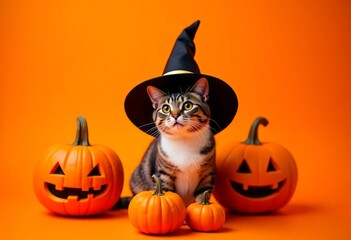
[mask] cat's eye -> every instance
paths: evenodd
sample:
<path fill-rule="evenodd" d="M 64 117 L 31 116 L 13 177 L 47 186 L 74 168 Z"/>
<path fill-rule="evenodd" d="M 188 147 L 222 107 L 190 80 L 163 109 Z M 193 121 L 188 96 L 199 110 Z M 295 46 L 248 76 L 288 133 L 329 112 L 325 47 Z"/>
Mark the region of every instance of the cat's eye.
<path fill-rule="evenodd" d="M 185 102 L 183 106 L 183 109 L 187 111 L 192 109 L 193 108 L 193 104 L 190 102 Z"/>
<path fill-rule="evenodd" d="M 171 110 L 170 106 L 166 104 L 162 106 L 162 111 L 165 113 L 169 113 Z"/>

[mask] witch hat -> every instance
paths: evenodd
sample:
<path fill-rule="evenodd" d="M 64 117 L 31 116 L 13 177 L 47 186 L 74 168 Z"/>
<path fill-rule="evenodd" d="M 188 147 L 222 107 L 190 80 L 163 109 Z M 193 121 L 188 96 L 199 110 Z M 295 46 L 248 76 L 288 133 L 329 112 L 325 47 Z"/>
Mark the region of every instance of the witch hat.
<path fill-rule="evenodd" d="M 146 133 L 153 136 L 155 132 L 155 127 L 152 116 L 154 109 L 147 93 L 147 86 L 153 86 L 160 89 L 167 94 L 185 92 L 193 86 L 197 80 L 204 77 L 208 80 L 209 86 L 209 98 L 208 102 L 211 112 L 211 122 L 210 124 L 213 134 L 217 134 L 229 125 L 233 119 L 237 111 L 238 105 L 237 97 L 233 89 L 225 82 L 215 77 L 207 75 L 201 74 L 198 65 L 194 59 L 195 51 L 195 45 L 193 41 L 196 32 L 201 21 L 197 21 L 183 30 L 175 42 L 173 49 L 165 67 L 163 75 L 143 82 L 132 89 L 126 97 L 124 105 L 126 114 L 133 124 Z"/>

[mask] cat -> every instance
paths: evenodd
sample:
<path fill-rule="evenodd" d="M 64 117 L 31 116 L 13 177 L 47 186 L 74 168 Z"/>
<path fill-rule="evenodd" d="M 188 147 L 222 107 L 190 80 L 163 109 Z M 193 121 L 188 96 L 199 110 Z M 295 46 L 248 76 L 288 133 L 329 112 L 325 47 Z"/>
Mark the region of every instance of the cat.
<path fill-rule="evenodd" d="M 194 202 L 200 202 L 203 192 L 208 190 L 212 193 L 216 171 L 215 158 L 215 140 L 210 127 L 210 109 L 207 103 L 208 100 L 209 86 L 207 79 L 202 76 L 189 90 L 184 93 L 166 94 L 158 88 L 151 86 L 147 86 L 147 92 L 154 110 L 153 115 L 153 120 L 158 131 L 158 135 L 150 144 L 143 157 L 141 162 L 133 172 L 130 179 L 130 187 L 133 194 L 134 195 L 142 191 L 155 189 L 155 184 L 152 178 L 153 173 L 157 175 L 161 180 L 163 190 L 177 192 L 182 198 L 186 206 Z"/>

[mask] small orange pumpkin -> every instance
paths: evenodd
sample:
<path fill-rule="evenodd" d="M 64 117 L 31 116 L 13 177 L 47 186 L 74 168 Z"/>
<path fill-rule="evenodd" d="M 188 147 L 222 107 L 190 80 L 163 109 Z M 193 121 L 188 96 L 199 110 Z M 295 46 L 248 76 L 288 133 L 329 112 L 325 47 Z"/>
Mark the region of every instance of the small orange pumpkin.
<path fill-rule="evenodd" d="M 102 213 L 112 208 L 119 199 L 122 190 L 124 177 L 122 165 L 119 158 L 116 153 L 106 146 L 89 144 L 87 123 L 85 118 L 81 116 L 77 118 L 78 125 L 76 139 L 72 145 L 58 145 L 52 147 L 44 161 L 41 161 L 35 169 L 34 178 L 34 187 L 35 193 L 39 201 L 48 209 L 58 214 L 76 216 L 93 215 Z"/>
<path fill-rule="evenodd" d="M 202 201 L 199 203 L 196 202 L 191 204 L 187 207 L 187 214 L 186 221 L 189 227 L 194 230 L 199 231 L 208 232 L 217 231 L 224 225 L 226 216 L 223 207 L 216 203 L 210 203 L 209 200 L 210 195 L 208 191 L 204 191 Z"/>
<path fill-rule="evenodd" d="M 276 143 L 260 143 L 257 131 L 260 124 L 265 126 L 269 123 L 267 119 L 260 117 L 253 122 L 246 142 L 237 142 L 226 147 L 222 150 L 217 158 L 217 170 L 214 194 L 219 203 L 227 209 L 243 213 L 262 213 L 274 211 L 284 206 L 291 198 L 295 190 L 297 182 L 297 169 L 294 158 L 284 147 Z"/>
<path fill-rule="evenodd" d="M 143 191 L 134 196 L 129 204 L 128 211 L 129 218 L 133 225 L 140 231 L 147 234 L 164 234 L 173 232 L 179 229 L 182 225 L 186 216 L 186 210 L 185 205 L 181 197 L 177 194 L 173 192 L 163 192 L 160 179 L 154 175 L 152 176 L 156 183 L 156 191 Z"/>

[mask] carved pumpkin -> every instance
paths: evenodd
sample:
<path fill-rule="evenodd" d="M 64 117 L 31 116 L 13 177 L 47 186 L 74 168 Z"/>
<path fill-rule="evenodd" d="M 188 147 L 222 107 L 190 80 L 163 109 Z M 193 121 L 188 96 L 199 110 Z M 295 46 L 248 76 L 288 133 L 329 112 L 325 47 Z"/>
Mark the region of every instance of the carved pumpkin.
<path fill-rule="evenodd" d="M 266 126 L 269 122 L 264 118 L 257 118 L 252 124 L 249 135 L 246 141 L 232 144 L 221 150 L 217 160 L 217 167 L 216 182 L 214 190 L 214 195 L 218 202 L 227 209 L 243 213 L 262 213 L 274 211 L 284 206 L 291 198 L 295 190 L 297 181 L 297 169 L 293 156 L 282 146 L 275 143 L 260 143 L 257 131 L 260 124 Z"/>
<path fill-rule="evenodd" d="M 37 197 L 42 204 L 48 209 L 58 214 L 67 215 L 78 216 L 99 214 L 111 209 L 119 199 L 123 185 L 123 169 L 119 158 L 115 152 L 105 146 L 89 144 L 87 124 L 85 118 L 82 116 L 78 118 L 78 125 L 76 139 L 72 145 L 63 145 L 53 146 L 44 160 L 39 163 L 34 174 L 34 189 Z"/>
<path fill-rule="evenodd" d="M 156 191 L 143 191 L 134 196 L 129 204 L 128 211 L 129 218 L 133 225 L 140 231 L 147 234 L 164 234 L 173 232 L 179 229 L 182 225 L 186 216 L 186 207 L 181 197 L 177 194 L 173 192 L 163 192 L 160 179 L 153 174 L 153 177 L 156 183 Z"/>
<path fill-rule="evenodd" d="M 224 225 L 226 216 L 224 210 L 222 206 L 216 203 L 209 203 L 209 192 L 205 191 L 203 194 L 202 201 L 198 203 L 197 202 L 190 204 L 187 208 L 187 213 L 186 222 L 191 229 L 193 230 L 207 232 L 217 231 Z"/>

